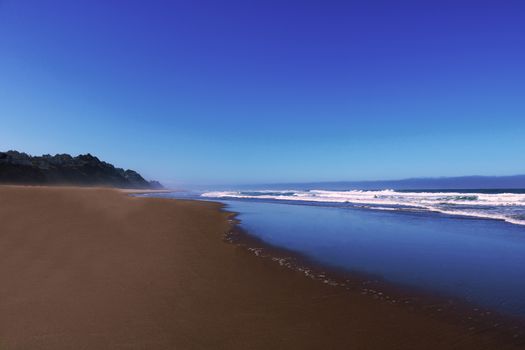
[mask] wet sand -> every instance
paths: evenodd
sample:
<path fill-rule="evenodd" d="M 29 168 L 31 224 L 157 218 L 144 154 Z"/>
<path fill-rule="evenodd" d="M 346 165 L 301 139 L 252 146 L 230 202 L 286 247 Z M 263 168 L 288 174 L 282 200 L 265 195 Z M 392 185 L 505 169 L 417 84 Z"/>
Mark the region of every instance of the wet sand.
<path fill-rule="evenodd" d="M 2 186 L 0 190 L 0 349 L 335 349 L 517 349 L 491 331 L 479 332 L 420 311 L 381 302 L 370 297 L 326 285 L 265 259 L 260 259 L 241 247 L 224 242 L 223 237 L 230 229 L 227 213 L 217 203 L 130 197 L 116 190 L 102 189 Z"/>

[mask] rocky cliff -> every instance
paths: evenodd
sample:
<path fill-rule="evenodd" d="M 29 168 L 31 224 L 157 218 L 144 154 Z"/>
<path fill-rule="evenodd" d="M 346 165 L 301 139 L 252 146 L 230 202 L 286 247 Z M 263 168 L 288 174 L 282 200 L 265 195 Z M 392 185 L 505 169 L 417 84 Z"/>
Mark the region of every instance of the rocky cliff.
<path fill-rule="evenodd" d="M 107 186 L 123 188 L 157 189 L 162 188 L 161 184 L 155 181 L 148 181 L 135 171 L 115 167 L 111 164 L 105 162 L 90 154 L 81 155 L 74 157 L 67 154 L 32 156 L 25 153 L 14 151 L 0 152 L 0 183 L 19 184 L 60 184 L 90 186 Z"/>

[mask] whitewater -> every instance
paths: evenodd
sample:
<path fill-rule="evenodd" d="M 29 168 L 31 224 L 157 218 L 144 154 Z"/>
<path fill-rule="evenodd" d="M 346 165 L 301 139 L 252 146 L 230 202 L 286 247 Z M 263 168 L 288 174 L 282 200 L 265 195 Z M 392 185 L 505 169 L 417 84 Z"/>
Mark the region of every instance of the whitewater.
<path fill-rule="evenodd" d="M 282 190 L 276 191 L 272 190 L 254 191 L 215 191 L 202 193 L 200 197 L 223 199 L 254 199 L 276 201 L 289 201 L 311 203 L 335 203 L 377 210 L 402 211 L 429 211 L 458 216 L 500 220 L 519 225 L 525 225 L 525 193 L 515 193 L 507 192 L 497 193 L 443 192 L 412 192 L 389 190 L 365 191 L 359 190 L 336 191 L 319 189 L 317 190 Z"/>

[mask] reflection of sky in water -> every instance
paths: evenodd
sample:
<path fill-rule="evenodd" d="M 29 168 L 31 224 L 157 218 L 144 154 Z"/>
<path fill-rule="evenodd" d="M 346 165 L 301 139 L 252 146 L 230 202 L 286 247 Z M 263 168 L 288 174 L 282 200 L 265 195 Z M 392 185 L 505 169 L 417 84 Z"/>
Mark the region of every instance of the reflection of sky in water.
<path fill-rule="evenodd" d="M 309 205 L 293 205 L 277 203 L 268 203 L 246 200 L 225 201 L 229 205 L 228 209 L 240 213 L 239 217 L 245 229 L 269 243 L 297 251 L 326 264 L 383 276 L 386 280 L 419 287 L 435 292 L 465 299 L 472 302 L 513 314 L 525 315 L 525 227 L 492 220 L 470 219 L 433 213 L 395 212 Z"/>

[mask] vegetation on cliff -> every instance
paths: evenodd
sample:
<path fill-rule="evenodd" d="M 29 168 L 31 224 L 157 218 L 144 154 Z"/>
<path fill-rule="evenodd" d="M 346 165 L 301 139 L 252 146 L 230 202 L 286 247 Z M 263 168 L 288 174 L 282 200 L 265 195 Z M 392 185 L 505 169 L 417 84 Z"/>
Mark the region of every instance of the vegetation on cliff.
<path fill-rule="evenodd" d="M 90 186 L 108 186 L 122 188 L 156 189 L 163 188 L 161 184 L 155 181 L 147 181 L 137 172 L 116 167 L 89 154 L 81 155 L 74 157 L 68 154 L 33 156 L 18 151 L 0 152 L 0 183 L 21 184 L 60 184 Z"/>

